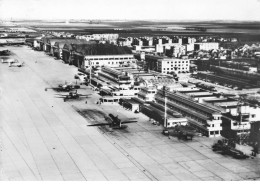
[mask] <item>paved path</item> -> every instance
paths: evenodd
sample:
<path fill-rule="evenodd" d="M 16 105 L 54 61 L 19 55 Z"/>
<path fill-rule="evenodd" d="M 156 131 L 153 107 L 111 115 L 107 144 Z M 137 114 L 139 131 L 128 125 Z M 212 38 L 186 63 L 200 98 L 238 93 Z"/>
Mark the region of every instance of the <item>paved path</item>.
<path fill-rule="evenodd" d="M 9 47 L 0 48 L 12 50 L 18 60 L 25 62 L 25 66 L 20 68 L 9 67 L 5 64 L 0 64 L 0 90 L 1 96 L 0 100 L 1 142 L 1 170 L 0 174 L 1 180 L 108 180 L 133 180 L 138 181 L 143 180 L 147 181 L 153 180 L 237 180 L 260 179 L 260 164 L 259 159 L 237 160 L 213 152 L 210 148 L 215 140 L 203 137 L 196 137 L 194 141 L 190 142 L 181 141 L 173 137 L 169 138 L 161 135 L 161 127 L 151 124 L 146 116 L 127 111 L 117 104 L 100 106 L 95 104 L 99 96 L 89 88 L 81 89 L 77 92 L 84 94 L 93 94 L 91 98 L 68 102 L 64 103 L 62 99 L 54 97 L 57 92 L 52 90 L 44 91 L 45 87 L 55 86 L 66 81 L 74 81 L 73 76 L 77 71 L 75 67 L 63 64 L 60 60 L 55 60 L 41 52 L 34 51 L 27 47 Z M 102 112 L 118 114 L 120 118 L 135 117 L 139 118 L 138 123 L 129 124 L 127 129 L 111 131 L 107 128 L 89 127 L 85 126 L 96 121 L 103 122 Z M 82 110 L 93 113 L 86 118 L 80 115 L 76 110 Z"/>

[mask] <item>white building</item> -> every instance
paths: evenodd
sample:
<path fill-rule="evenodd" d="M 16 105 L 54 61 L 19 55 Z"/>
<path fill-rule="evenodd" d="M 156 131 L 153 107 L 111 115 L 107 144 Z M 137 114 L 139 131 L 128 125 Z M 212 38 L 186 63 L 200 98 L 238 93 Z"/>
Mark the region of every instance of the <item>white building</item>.
<path fill-rule="evenodd" d="M 141 87 L 141 88 L 137 95 L 139 96 L 137 97 L 145 101 L 154 101 L 155 97 L 155 95 L 157 91 L 156 87 Z"/>
<path fill-rule="evenodd" d="M 85 64 L 84 67 L 89 67 L 90 65 L 95 67 L 98 66 L 105 66 L 114 67 L 118 67 L 126 65 L 136 64 L 136 60 L 133 55 L 129 54 L 125 54 L 127 55 L 86 55 L 84 58 L 85 62 L 83 63 Z"/>
<path fill-rule="evenodd" d="M 119 36 L 118 34 L 91 34 L 93 35 L 88 35 L 76 36 L 76 39 L 83 39 L 87 41 L 93 40 L 112 41 L 117 40 Z"/>
<path fill-rule="evenodd" d="M 197 50 L 203 50 L 207 51 L 215 49 L 219 49 L 219 43 L 217 42 L 203 42 L 199 43 L 194 43 L 194 49 Z"/>
<path fill-rule="evenodd" d="M 156 52 L 159 53 L 164 53 L 164 46 L 160 44 L 156 44 Z"/>
<path fill-rule="evenodd" d="M 189 43 L 191 44 L 187 44 L 185 45 L 186 51 L 187 52 L 194 51 L 194 43 Z"/>
<path fill-rule="evenodd" d="M 180 73 L 189 72 L 190 68 L 190 60 L 188 59 L 170 58 L 158 56 L 150 55 L 146 55 L 146 58 L 145 58 L 148 68 L 155 71 L 166 74 L 170 74 L 171 72 Z"/>

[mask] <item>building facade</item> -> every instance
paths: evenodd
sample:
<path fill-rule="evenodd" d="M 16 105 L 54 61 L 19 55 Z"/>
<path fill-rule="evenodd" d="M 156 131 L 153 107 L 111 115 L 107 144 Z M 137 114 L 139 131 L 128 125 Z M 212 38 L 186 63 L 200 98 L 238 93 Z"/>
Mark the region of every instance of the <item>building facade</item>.
<path fill-rule="evenodd" d="M 190 68 L 190 60 L 188 59 L 170 58 L 158 56 L 150 55 L 146 55 L 145 59 L 148 67 L 148 69 L 156 71 L 161 73 L 168 74 L 173 73 L 171 72 L 180 73 L 184 73 L 189 72 Z"/>
<path fill-rule="evenodd" d="M 99 66 L 100 66 L 119 67 L 124 65 L 135 64 L 137 60 L 136 60 L 132 54 L 125 54 L 121 55 L 87 55 L 84 57 L 85 63 L 84 61 L 84 66 L 85 68 L 90 66 L 90 65 L 94 67 Z"/>
<path fill-rule="evenodd" d="M 207 51 L 215 49 L 219 49 L 219 43 L 217 42 L 202 42 L 200 43 L 195 43 L 194 45 L 194 49 L 197 50 L 203 50 Z"/>

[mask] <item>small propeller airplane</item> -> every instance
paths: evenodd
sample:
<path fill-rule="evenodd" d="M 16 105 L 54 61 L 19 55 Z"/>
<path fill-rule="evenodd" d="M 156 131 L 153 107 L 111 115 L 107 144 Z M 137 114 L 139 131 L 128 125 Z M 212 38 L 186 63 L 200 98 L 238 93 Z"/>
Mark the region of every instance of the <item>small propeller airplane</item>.
<path fill-rule="evenodd" d="M 5 59 L 7 60 L 1 59 L 1 62 L 4 63 L 12 63 L 19 62 L 15 59 Z"/>
<path fill-rule="evenodd" d="M 77 93 L 77 89 L 75 92 L 69 92 L 69 94 L 67 95 L 57 94 L 55 95 L 59 95 L 58 98 L 63 98 L 64 100 L 64 102 L 70 99 L 79 99 L 80 97 L 84 97 L 88 98 L 91 94 L 84 95 L 80 94 Z"/>
<path fill-rule="evenodd" d="M 16 62 L 12 63 L 9 63 L 9 67 L 22 67 L 24 64 L 24 62 L 20 63 L 22 62 Z"/>
<path fill-rule="evenodd" d="M 21 64 L 17 59 L 5 59 L 7 60 L 1 59 L 2 61 L 0 62 L 4 63 L 8 63 L 9 65 L 10 66 L 16 63 L 20 63 Z"/>
<path fill-rule="evenodd" d="M 76 84 L 71 84 L 73 83 L 67 84 L 67 82 L 64 83 L 66 84 L 59 84 L 58 87 L 50 88 L 45 88 L 45 91 L 49 90 L 47 89 L 52 89 L 59 92 L 61 91 L 66 92 L 68 92 L 75 89 L 79 89 L 80 87 L 81 86 L 77 84 L 77 82 L 76 80 Z"/>
<path fill-rule="evenodd" d="M 123 124 L 133 123 L 137 122 L 136 118 L 130 118 L 123 120 L 119 119 L 118 116 L 114 116 L 113 114 L 109 114 L 107 118 L 106 116 L 105 119 L 108 123 L 100 123 L 89 125 L 86 126 L 104 126 L 109 125 L 110 128 L 115 129 L 123 129 L 127 128 L 127 126 Z"/>

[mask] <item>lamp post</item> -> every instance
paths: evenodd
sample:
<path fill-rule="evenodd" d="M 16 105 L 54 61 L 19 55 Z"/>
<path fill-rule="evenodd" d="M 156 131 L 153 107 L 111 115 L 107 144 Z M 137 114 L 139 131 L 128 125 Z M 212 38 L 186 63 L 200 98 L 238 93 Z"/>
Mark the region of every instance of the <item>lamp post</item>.
<path fill-rule="evenodd" d="M 244 131 L 244 125 L 242 123 L 242 107 L 243 103 L 241 98 L 240 98 L 237 105 L 237 109 L 239 118 L 239 125 L 240 135 L 239 140 L 240 138 L 239 143 L 240 145 L 242 141 L 242 134 Z M 240 128 L 242 124 L 242 129 L 243 132 L 242 131 L 241 133 L 241 129 Z"/>
<path fill-rule="evenodd" d="M 88 59 L 90 71 L 89 80 L 89 85 L 91 85 L 91 72 L 92 68 L 91 65 L 91 61 L 89 60 Z"/>
<path fill-rule="evenodd" d="M 163 87 L 164 93 L 165 106 L 164 113 L 164 128 L 167 128 L 167 101 L 166 90 L 166 86 Z"/>

